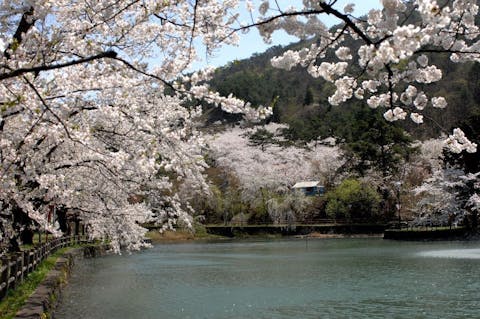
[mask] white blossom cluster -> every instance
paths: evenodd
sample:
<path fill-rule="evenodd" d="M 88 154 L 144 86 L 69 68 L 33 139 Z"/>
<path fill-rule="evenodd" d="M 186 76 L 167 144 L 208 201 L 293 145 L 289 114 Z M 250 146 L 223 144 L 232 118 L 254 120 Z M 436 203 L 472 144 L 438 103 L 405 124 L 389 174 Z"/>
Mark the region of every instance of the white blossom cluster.
<path fill-rule="evenodd" d="M 461 129 L 457 128 L 453 130 L 453 134 L 450 135 L 445 142 L 445 144 L 452 152 L 456 153 L 460 153 L 465 150 L 466 151 L 470 153 L 475 153 L 477 150 L 477 144 L 470 141 L 466 138 L 465 134 Z"/>
<path fill-rule="evenodd" d="M 432 176 L 426 179 L 423 183 L 412 191 L 421 197 L 417 204 L 417 208 L 421 212 L 414 222 L 421 225 L 422 221 L 426 218 L 433 219 L 444 225 L 451 223 L 455 224 L 463 220 L 470 215 L 474 214 L 478 214 L 480 207 L 480 198 L 478 194 L 480 189 L 480 172 L 466 174 L 461 169 L 447 168 L 446 167 L 434 169 Z"/>
<path fill-rule="evenodd" d="M 328 100 L 333 105 L 338 105 L 354 97 L 363 100 L 372 108 L 385 107 L 384 118 L 389 121 L 405 120 L 408 116 L 415 123 L 420 124 L 424 122 L 423 110 L 430 105 L 435 108 L 443 109 L 448 105 L 444 97 L 431 95 L 426 89 L 426 85 L 442 80 L 443 71 L 431 63 L 426 54 L 442 52 L 450 55 L 452 62 L 480 61 L 480 33 L 475 21 L 478 11 L 477 1 L 459 0 L 442 3 L 432 0 L 419 0 L 407 2 L 399 0 L 382 0 L 383 9 L 371 9 L 365 18 L 355 17 L 354 4 L 348 4 L 341 8 L 335 7 L 335 2 L 321 1 L 303 1 L 303 7 L 294 11 L 281 8 L 276 1 L 263 1 L 258 22 L 270 21 L 260 26 L 268 38 L 275 30 L 284 28 L 286 23 L 292 30 L 295 23 L 298 30 L 303 30 L 298 37 L 306 37 L 310 35 L 305 19 L 311 20 L 313 26 L 322 15 L 328 14 L 337 18 L 340 25 L 335 28 L 328 30 L 323 26 L 313 33 L 315 40 L 311 46 L 298 51 L 290 50 L 271 59 L 271 64 L 275 67 L 288 70 L 297 65 L 304 66 L 313 77 L 320 77 L 335 84 L 336 91 Z M 355 40 L 359 50 L 354 52 L 344 44 L 346 40 Z M 414 24 L 410 19 L 404 18 L 418 14 L 420 21 Z M 448 144 L 455 152 L 460 149 L 451 140 Z M 464 150 L 471 151 L 475 148 L 465 146 Z M 338 60 L 332 61 L 332 55 Z"/>
<path fill-rule="evenodd" d="M 263 148 L 250 145 L 248 135 L 256 129 L 244 129 L 237 127 L 221 133 L 216 134 L 208 139 L 208 144 L 211 150 L 212 156 L 220 167 L 226 168 L 233 172 L 240 182 L 244 198 L 248 200 L 256 196 L 260 188 L 271 189 L 269 190 L 284 192 L 299 181 L 314 180 L 320 180 L 324 183 L 343 163 L 339 148 L 335 146 L 317 145 L 312 144 L 309 148 L 302 148 L 293 146 L 283 147 L 271 143 Z M 273 123 L 262 127 L 273 133 L 278 134 L 277 130 L 285 126 Z"/>
<path fill-rule="evenodd" d="M 462 208 L 461 204 L 457 199 L 456 189 L 463 187 L 464 183 L 460 180 L 464 173 L 460 170 L 456 169 L 438 169 L 433 172 L 432 176 L 426 179 L 423 184 L 417 187 L 413 191 L 414 194 L 420 197 L 416 209 L 419 213 L 414 223 L 421 226 L 423 221 L 427 218 L 440 225 L 448 225 L 449 216 L 456 216 L 455 223 L 463 219 L 466 213 Z"/>

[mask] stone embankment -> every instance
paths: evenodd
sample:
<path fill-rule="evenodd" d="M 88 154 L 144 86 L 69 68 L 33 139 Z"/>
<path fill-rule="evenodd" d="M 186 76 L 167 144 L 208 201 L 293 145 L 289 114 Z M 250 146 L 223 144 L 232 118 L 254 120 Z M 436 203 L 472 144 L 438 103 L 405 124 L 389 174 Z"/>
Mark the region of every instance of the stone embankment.
<path fill-rule="evenodd" d="M 53 269 L 49 272 L 41 283 L 27 300 L 25 304 L 17 313 L 14 319 L 44 319 L 51 318 L 54 310 L 61 295 L 61 290 L 67 282 L 76 259 L 83 258 L 89 258 L 106 254 L 108 248 L 103 245 L 89 245 L 84 247 L 71 249 L 62 256 L 58 258 Z"/>

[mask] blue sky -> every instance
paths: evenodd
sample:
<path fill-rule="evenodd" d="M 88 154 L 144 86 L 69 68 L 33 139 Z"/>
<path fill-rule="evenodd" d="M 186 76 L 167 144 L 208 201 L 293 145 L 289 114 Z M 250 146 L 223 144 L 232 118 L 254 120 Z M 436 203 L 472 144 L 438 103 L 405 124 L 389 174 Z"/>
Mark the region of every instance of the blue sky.
<path fill-rule="evenodd" d="M 284 32 L 275 32 L 273 35 L 271 44 L 265 44 L 256 29 L 252 29 L 248 34 L 240 34 L 240 41 L 238 46 L 225 46 L 215 52 L 214 56 L 208 58 L 208 60 L 201 63 L 195 63 L 193 69 L 201 68 L 208 65 L 212 65 L 216 67 L 225 65 L 231 61 L 249 58 L 253 53 L 261 53 L 265 51 L 270 47 L 274 45 L 286 45 L 298 41 L 298 39 L 288 35 Z M 361 1 L 343 0 L 338 0 L 336 6 L 334 7 L 343 12 L 343 7 L 348 3 L 355 3 L 355 10 L 353 14 L 356 16 L 360 16 L 366 14 L 371 8 L 381 8 L 380 0 L 365 0 Z M 294 1 L 278 0 L 281 6 L 294 5 L 292 6 L 301 7 L 301 1 L 296 0 Z M 325 16 L 322 20 L 327 26 L 331 26 L 339 22 L 339 21 L 331 17 Z M 244 10 L 245 17 L 244 20 L 249 22 L 248 13 Z M 261 1 L 254 0 L 253 3 L 258 3 Z"/>

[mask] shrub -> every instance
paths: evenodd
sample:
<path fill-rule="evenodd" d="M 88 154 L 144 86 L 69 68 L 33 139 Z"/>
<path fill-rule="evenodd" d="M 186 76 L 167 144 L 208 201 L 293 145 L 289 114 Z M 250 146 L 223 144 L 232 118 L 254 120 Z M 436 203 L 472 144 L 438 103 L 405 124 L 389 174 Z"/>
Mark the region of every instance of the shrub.
<path fill-rule="evenodd" d="M 364 183 L 363 183 L 356 179 L 347 179 L 332 191 L 327 194 L 327 199 L 326 212 L 329 217 L 337 219 L 345 219 L 350 222 L 354 219 L 366 219 L 371 220 L 379 218 L 379 212 L 380 196 L 373 188 Z"/>

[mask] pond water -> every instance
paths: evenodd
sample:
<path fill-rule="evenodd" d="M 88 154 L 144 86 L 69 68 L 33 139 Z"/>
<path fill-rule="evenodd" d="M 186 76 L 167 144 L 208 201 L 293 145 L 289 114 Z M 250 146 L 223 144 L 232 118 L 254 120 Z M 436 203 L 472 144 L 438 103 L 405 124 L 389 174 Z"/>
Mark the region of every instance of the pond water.
<path fill-rule="evenodd" d="M 130 255 L 104 257 L 80 261 L 76 265 L 71 279 L 63 294 L 62 301 L 55 314 L 55 318 L 286 318 L 480 318 L 480 242 L 448 242 L 420 243 L 388 241 L 380 239 L 310 239 L 308 240 L 238 241 L 215 243 L 164 244 Z"/>

